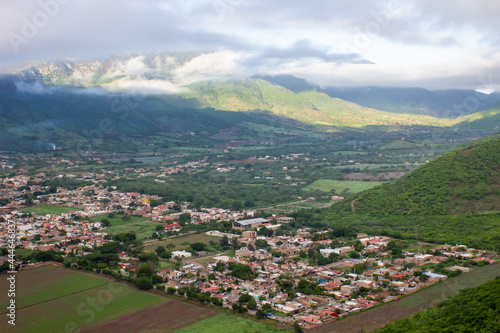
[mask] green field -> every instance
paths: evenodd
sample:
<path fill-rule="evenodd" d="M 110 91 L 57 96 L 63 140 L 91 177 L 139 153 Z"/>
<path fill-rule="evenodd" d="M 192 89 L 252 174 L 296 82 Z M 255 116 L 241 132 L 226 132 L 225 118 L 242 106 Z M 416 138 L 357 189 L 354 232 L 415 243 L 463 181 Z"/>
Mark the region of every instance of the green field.
<path fill-rule="evenodd" d="M 94 275 L 77 272 L 53 266 L 46 266 L 38 268 L 19 272 L 16 276 L 16 323 L 15 330 L 6 323 L 7 317 L 3 311 L 0 321 L 1 332 L 66 332 L 91 326 L 103 321 L 120 316 L 163 301 L 163 297 L 144 292 Z M 0 290 L 4 293 L 7 289 L 7 279 L 0 279 Z M 0 304 L 4 310 L 8 301 L 7 297 L 2 297 Z"/>
<path fill-rule="evenodd" d="M 105 230 L 108 234 L 113 235 L 119 234 L 125 232 L 135 232 L 138 240 L 142 240 L 151 238 L 152 233 L 154 232 L 156 227 L 159 223 L 148 220 L 149 221 L 136 222 L 132 222 L 127 224 L 119 225 L 107 228 Z"/>
<path fill-rule="evenodd" d="M 201 332 L 206 333 L 218 333 L 222 332 L 227 333 L 252 333 L 256 332 L 263 333 L 279 332 L 284 333 L 291 333 L 292 331 L 288 329 L 283 329 L 279 330 L 273 325 L 246 319 L 232 315 L 221 313 L 219 315 L 205 319 L 189 326 L 173 331 L 176 333 L 197 333 Z"/>
<path fill-rule="evenodd" d="M 145 251 L 154 251 L 157 246 L 166 246 L 169 244 L 173 244 L 175 247 L 171 249 L 174 251 L 177 250 L 186 249 L 192 243 L 200 242 L 209 245 L 209 242 L 212 241 L 218 244 L 219 238 L 212 236 L 208 236 L 203 233 L 198 234 L 193 234 L 185 236 L 175 238 L 171 238 L 153 243 L 153 244 L 144 246 Z"/>
<path fill-rule="evenodd" d="M 304 191 L 315 190 L 320 190 L 325 192 L 329 192 L 334 190 L 336 194 L 340 194 L 342 191 L 347 190 L 352 193 L 357 193 L 374 187 L 383 183 L 384 182 L 371 181 L 367 182 L 363 181 L 347 181 L 339 180 L 323 179 L 319 179 L 312 183 L 313 184 L 308 185 L 303 188 Z"/>
<path fill-rule="evenodd" d="M 131 215 L 113 214 L 113 217 L 109 217 L 108 215 L 103 215 L 95 216 L 87 218 L 86 219 L 91 222 L 99 222 L 103 220 L 104 219 L 106 219 L 110 221 L 110 226 L 108 227 L 113 227 L 137 222 L 146 220 L 148 219 L 141 216 Z M 130 220 L 123 220 L 124 215 L 130 217 Z"/>
<path fill-rule="evenodd" d="M 81 209 L 73 207 L 50 205 L 45 204 L 43 205 L 38 205 L 40 206 L 26 208 L 20 211 L 27 213 L 34 213 L 38 215 L 54 214 L 58 214 L 65 213 L 69 211 L 80 211 Z"/>

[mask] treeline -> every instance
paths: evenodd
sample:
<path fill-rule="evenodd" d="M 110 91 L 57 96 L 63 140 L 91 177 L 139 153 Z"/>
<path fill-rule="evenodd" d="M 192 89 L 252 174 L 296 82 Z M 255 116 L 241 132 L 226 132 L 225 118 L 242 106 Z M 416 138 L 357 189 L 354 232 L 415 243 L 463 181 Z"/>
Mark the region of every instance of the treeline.
<path fill-rule="evenodd" d="M 399 320 L 377 331 L 381 333 L 416 332 L 454 332 L 467 332 L 490 333 L 499 331 L 500 306 L 500 279 L 498 276 L 496 279 L 477 287 L 464 290 L 454 297 L 441 303 L 436 306 L 405 319 Z"/>

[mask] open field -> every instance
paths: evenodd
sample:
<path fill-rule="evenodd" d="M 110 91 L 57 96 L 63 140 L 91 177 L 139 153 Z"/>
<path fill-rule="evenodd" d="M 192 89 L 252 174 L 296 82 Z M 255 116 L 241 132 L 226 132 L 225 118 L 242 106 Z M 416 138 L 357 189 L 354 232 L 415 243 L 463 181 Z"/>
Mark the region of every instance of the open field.
<path fill-rule="evenodd" d="M 460 290 L 473 287 L 478 286 L 491 280 L 500 275 L 500 264 L 497 263 L 459 276 L 431 286 L 425 289 L 410 295 L 398 301 L 359 313 L 341 320 L 306 331 L 308 333 L 353 332 L 351 333 L 375 331 L 396 320 L 405 318 L 434 306 L 451 297 L 458 294 Z"/>
<path fill-rule="evenodd" d="M 140 291 L 134 288 L 93 275 L 53 266 L 44 266 L 38 268 L 22 271 L 17 274 L 16 285 L 16 327 L 7 324 L 8 317 L 2 311 L 0 321 L 0 332 L 34 332 L 38 333 L 69 332 L 96 324 L 100 322 L 126 314 L 163 301 L 163 297 Z M 5 294 L 8 287 L 6 279 L 0 279 L 0 291 Z M 2 296 L 1 307 L 5 309 L 7 298 Z"/>
<path fill-rule="evenodd" d="M 154 305 L 146 307 L 132 313 L 106 321 L 83 330 L 80 333 L 122 332 L 133 333 L 151 333 L 172 332 L 183 327 L 196 323 L 210 317 L 216 316 L 219 312 L 215 309 L 200 306 L 189 303 L 167 298 L 161 298 L 165 301 Z"/>
<path fill-rule="evenodd" d="M 125 224 L 107 228 L 105 230 L 108 234 L 113 235 L 119 234 L 125 232 L 135 232 L 138 240 L 143 240 L 151 237 L 152 233 L 154 232 L 156 227 L 159 223 L 148 220 L 144 221 Z"/>
<path fill-rule="evenodd" d="M 91 222 L 99 222 L 103 220 L 104 219 L 106 219 L 110 221 L 110 223 L 109 227 L 113 227 L 128 224 L 134 223 L 146 220 L 148 219 L 141 216 L 132 215 L 128 215 L 114 214 L 110 217 L 106 214 L 104 215 L 95 216 L 91 217 L 85 219 Z M 124 216 L 130 217 L 130 219 L 123 219 Z"/>
<path fill-rule="evenodd" d="M 33 207 L 26 208 L 22 210 L 22 212 L 29 213 L 33 213 L 33 212 L 38 215 L 54 214 L 58 214 L 65 213 L 69 211 L 80 211 L 81 209 L 79 208 L 63 206 L 51 205 L 43 204 L 45 205 L 41 205 Z"/>
<path fill-rule="evenodd" d="M 146 245 L 144 248 L 145 251 L 154 251 L 157 246 L 165 246 L 165 247 L 169 244 L 173 244 L 175 247 L 170 250 L 174 250 L 172 251 L 188 248 L 189 244 L 199 242 L 209 245 L 209 242 L 212 241 L 218 243 L 219 239 L 218 237 L 208 236 L 204 233 L 197 234 L 193 234 L 181 237 L 175 238 L 171 238 Z"/>
<path fill-rule="evenodd" d="M 274 325 L 264 323 L 245 319 L 234 315 L 231 315 L 224 313 L 219 314 L 219 315 L 209 318 L 203 320 L 189 326 L 173 331 L 176 333 L 197 333 L 201 332 L 206 333 L 217 333 L 221 332 L 228 333 L 252 333 L 256 332 L 263 333 L 269 333 L 273 332 L 288 333 L 293 331 L 289 329 L 282 329 L 278 330 Z M 156 331 L 159 333 L 168 331 Z"/>
<path fill-rule="evenodd" d="M 339 180 L 323 179 L 319 179 L 308 185 L 303 188 L 304 191 L 313 190 L 320 190 L 325 192 L 329 192 L 333 190 L 338 194 L 347 189 L 350 193 L 357 193 L 369 189 L 378 185 L 382 184 L 382 182 L 372 181 L 347 181 Z"/>

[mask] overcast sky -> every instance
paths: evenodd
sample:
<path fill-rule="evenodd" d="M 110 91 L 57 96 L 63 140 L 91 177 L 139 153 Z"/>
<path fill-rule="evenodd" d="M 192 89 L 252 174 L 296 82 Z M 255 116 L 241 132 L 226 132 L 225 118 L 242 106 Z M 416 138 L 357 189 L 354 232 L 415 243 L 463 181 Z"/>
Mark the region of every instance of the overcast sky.
<path fill-rule="evenodd" d="M 482 90 L 500 90 L 500 0 L 414 0 L 376 1 L 356 0 L 344 1 L 322 0 L 157 0 L 16 0 L 0 2 L 0 65 L 4 69 L 31 61 L 44 61 L 62 57 L 77 58 L 106 57 L 119 52 L 188 51 L 199 51 L 207 53 L 192 65 L 238 77 L 257 74 L 292 74 L 325 86 L 417 86 L 431 89 L 466 88 Z"/>

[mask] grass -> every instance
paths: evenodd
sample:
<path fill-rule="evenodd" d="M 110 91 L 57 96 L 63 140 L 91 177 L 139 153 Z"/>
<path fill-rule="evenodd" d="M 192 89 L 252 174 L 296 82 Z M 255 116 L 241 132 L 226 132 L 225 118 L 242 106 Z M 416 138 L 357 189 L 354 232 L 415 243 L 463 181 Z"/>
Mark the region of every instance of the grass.
<path fill-rule="evenodd" d="M 209 245 L 209 242 L 212 241 L 218 244 L 219 238 L 211 236 L 207 236 L 204 232 L 199 234 L 192 234 L 176 238 L 171 238 L 164 240 L 158 242 L 150 245 L 145 246 L 145 251 L 154 251 L 158 246 L 162 246 L 166 247 L 168 244 L 172 244 L 176 247 L 168 250 L 179 250 L 187 248 L 189 244 L 199 242 Z"/>
<path fill-rule="evenodd" d="M 242 318 L 237 316 L 223 313 L 216 316 L 208 318 L 196 323 L 173 332 L 178 333 L 197 333 L 201 332 L 208 333 L 217 333 L 221 332 L 228 333 L 255 333 L 253 332 L 268 333 L 275 332 L 288 333 L 293 331 L 286 329 L 278 330 L 275 326 L 263 322 L 259 322 Z"/>
<path fill-rule="evenodd" d="M 135 232 L 138 240 L 142 240 L 149 239 L 155 230 L 158 223 L 151 221 L 143 221 L 141 222 L 134 222 L 107 228 L 105 230 L 108 234 L 113 235 L 119 234 L 125 232 Z"/>
<path fill-rule="evenodd" d="M 35 269 L 22 271 L 17 274 L 16 289 L 16 302 L 17 312 L 16 331 L 41 333 L 48 332 L 60 332 L 71 331 L 94 325 L 99 322 L 120 316 L 163 301 L 162 297 L 148 293 L 95 276 L 52 266 L 45 266 Z M 3 291 L 7 286 L 2 278 L 0 286 Z M 0 321 L 0 327 L 8 327 L 3 323 L 4 317 Z M 2 300 L 2 308 L 5 309 L 4 305 L 8 299 Z"/>
<path fill-rule="evenodd" d="M 110 221 L 110 226 L 108 227 L 113 227 L 128 224 L 134 223 L 146 220 L 148 220 L 141 216 L 131 215 L 127 215 L 128 216 L 130 217 L 130 220 L 125 220 L 121 219 L 126 215 L 116 214 L 113 214 L 113 217 L 110 218 L 108 215 L 103 215 L 95 216 L 87 218 L 86 219 L 91 222 L 99 222 L 103 220 L 104 219 L 106 219 Z"/>
<path fill-rule="evenodd" d="M 347 190 L 352 193 L 358 193 L 376 186 L 382 184 L 383 182 L 372 181 L 368 182 L 362 181 L 347 181 L 339 180 L 323 179 L 319 179 L 312 183 L 313 184 L 308 185 L 303 188 L 304 191 L 315 190 L 320 190 L 325 192 L 329 192 L 333 190 L 338 194 L 345 190 Z"/>
<path fill-rule="evenodd" d="M 34 207 L 31 207 L 23 209 L 22 212 L 29 213 L 34 213 L 38 215 L 54 214 L 57 215 L 63 213 L 65 213 L 71 211 L 80 211 L 81 209 L 80 208 L 52 205 L 45 204 Z"/>
<path fill-rule="evenodd" d="M 173 261 L 161 260 L 160 260 L 158 264 L 158 265 L 161 269 L 168 268 L 166 269 L 171 269 L 175 268 L 175 263 Z"/>

